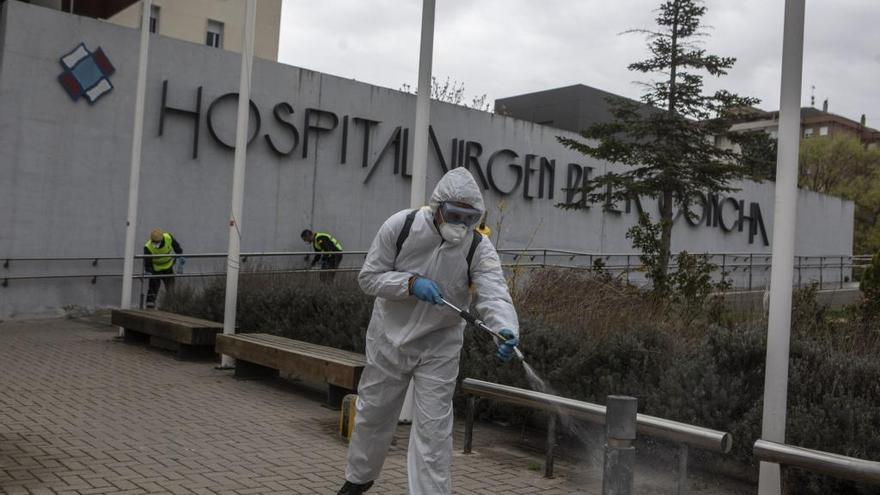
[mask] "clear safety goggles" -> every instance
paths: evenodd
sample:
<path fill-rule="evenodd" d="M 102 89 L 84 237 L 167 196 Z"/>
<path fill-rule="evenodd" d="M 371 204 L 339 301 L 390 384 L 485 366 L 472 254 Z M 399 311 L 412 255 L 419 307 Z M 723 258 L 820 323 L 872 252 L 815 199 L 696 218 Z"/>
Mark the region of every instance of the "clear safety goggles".
<path fill-rule="evenodd" d="M 446 222 L 468 226 L 472 226 L 478 223 L 482 215 L 482 212 L 470 207 L 457 205 L 449 202 L 443 202 L 440 206 L 440 212 L 442 219 Z"/>

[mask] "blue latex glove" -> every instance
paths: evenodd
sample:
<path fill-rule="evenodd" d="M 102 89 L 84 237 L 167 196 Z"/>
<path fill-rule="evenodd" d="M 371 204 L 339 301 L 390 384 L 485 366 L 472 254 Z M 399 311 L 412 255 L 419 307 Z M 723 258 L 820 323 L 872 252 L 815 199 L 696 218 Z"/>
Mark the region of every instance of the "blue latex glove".
<path fill-rule="evenodd" d="M 506 328 L 498 332 L 500 336 L 506 339 L 498 345 L 496 355 L 499 360 L 505 363 L 509 362 L 514 357 L 515 353 L 514 348 L 518 345 L 519 340 L 515 333 L 511 330 Z"/>
<path fill-rule="evenodd" d="M 442 299 L 441 301 L 442 296 L 438 287 L 432 280 L 418 276 L 412 284 L 411 293 L 420 300 L 437 305 L 443 304 Z"/>
<path fill-rule="evenodd" d="M 177 262 L 181 267 L 186 264 L 187 260 L 187 258 L 182 256 L 177 258 Z"/>

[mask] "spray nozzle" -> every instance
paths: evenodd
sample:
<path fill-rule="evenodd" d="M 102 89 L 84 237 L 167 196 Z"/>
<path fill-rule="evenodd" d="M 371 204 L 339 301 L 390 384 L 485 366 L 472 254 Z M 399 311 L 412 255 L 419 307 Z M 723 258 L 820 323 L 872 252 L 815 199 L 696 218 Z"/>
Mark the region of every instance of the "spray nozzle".
<path fill-rule="evenodd" d="M 491 334 L 495 340 L 496 344 L 500 341 L 508 340 L 496 331 L 490 328 L 482 321 L 470 313 L 459 308 L 446 300 L 441 298 L 441 299 L 445 305 L 456 312 L 465 320 L 475 326 Z M 517 358 L 524 361 L 524 356 L 518 347 L 514 347 L 514 352 Z"/>

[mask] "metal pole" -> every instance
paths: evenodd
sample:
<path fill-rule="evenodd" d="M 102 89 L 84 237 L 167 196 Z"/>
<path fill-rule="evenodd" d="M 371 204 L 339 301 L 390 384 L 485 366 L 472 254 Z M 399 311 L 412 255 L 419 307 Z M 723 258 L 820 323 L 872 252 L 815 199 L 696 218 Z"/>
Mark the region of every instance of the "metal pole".
<path fill-rule="evenodd" d="M 762 427 L 762 439 L 784 444 L 787 400 L 793 260 L 796 214 L 798 159 L 800 134 L 800 109 L 803 51 L 805 0 L 786 0 L 784 24 L 776 185 L 773 235 L 770 298 Z M 781 476 L 778 464 L 760 462 L 759 495 L 781 495 Z"/>
<path fill-rule="evenodd" d="M 131 305 L 136 226 L 137 222 L 139 185 L 142 149 L 145 99 L 146 76 L 148 57 L 149 35 L 149 19 L 152 0 L 143 0 L 140 39 L 139 55 L 132 142 L 128 209 L 127 214 L 121 301 L 120 305 L 121 309 L 129 309 Z M 120 337 L 124 337 L 124 330 L 121 326 L 118 331 Z M 74 2 L 71 0 L 71 10 Z"/>
<path fill-rule="evenodd" d="M 428 143 L 430 116 L 430 104 L 435 6 L 435 0 L 423 0 L 421 33 L 419 59 L 418 83 L 413 146 L 413 169 L 411 183 L 411 195 L 410 208 L 419 208 L 426 204 Z M 413 415 L 413 385 L 411 381 L 407 389 L 399 417 L 399 421 L 405 423 L 411 423 Z"/>
<path fill-rule="evenodd" d="M 139 304 L 138 309 L 144 309 L 145 303 L 144 284 L 145 280 L 144 275 L 145 277 L 145 271 L 142 266 L 141 271 L 139 285 Z"/>
<path fill-rule="evenodd" d="M 754 267 L 753 262 L 753 254 L 751 253 L 750 252 L 749 257 L 748 288 L 751 291 L 753 287 L 753 271 Z"/>
<path fill-rule="evenodd" d="M 602 485 L 602 495 L 631 495 L 633 486 L 635 455 L 635 448 L 632 443 L 636 438 L 637 398 L 621 396 L 607 396 L 606 427 L 607 434 Z"/>
<path fill-rule="evenodd" d="M 546 441 L 547 442 L 546 449 L 545 465 L 544 474 L 545 478 L 554 478 L 554 456 L 556 444 L 556 438 L 557 416 L 554 412 L 549 414 Z"/>
<path fill-rule="evenodd" d="M 676 495 L 687 495 L 689 489 L 687 481 L 687 470 L 689 450 L 688 445 L 683 443 L 679 445 L 678 460 L 677 484 Z"/>
<path fill-rule="evenodd" d="M 422 18 L 419 61 L 417 98 L 414 131 L 413 154 L 413 168 L 411 184 L 411 197 L 410 206 L 415 209 L 426 204 L 428 140 L 430 117 L 430 104 L 432 65 L 434 26 L 435 0 L 423 0 Z"/>
<path fill-rule="evenodd" d="M 227 259 L 227 272 L 223 331 L 226 336 L 235 333 L 237 295 L 240 261 L 240 246 L 242 231 L 242 216 L 249 114 L 250 89 L 254 44 L 256 0 L 246 0 L 246 9 L 244 31 L 242 45 L 240 83 L 238 105 L 232 195 L 231 217 L 229 221 L 229 243 Z M 234 358 L 223 354 L 220 367 L 226 368 L 234 366 Z"/>
<path fill-rule="evenodd" d="M 472 394 L 467 397 L 466 419 L 463 454 L 470 454 L 472 450 L 473 429 L 476 397 Z"/>

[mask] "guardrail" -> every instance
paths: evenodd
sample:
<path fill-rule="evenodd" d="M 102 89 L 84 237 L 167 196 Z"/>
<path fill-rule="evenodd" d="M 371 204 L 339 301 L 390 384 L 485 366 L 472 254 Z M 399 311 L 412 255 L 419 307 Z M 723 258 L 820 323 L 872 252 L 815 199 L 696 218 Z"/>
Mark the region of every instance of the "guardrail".
<path fill-rule="evenodd" d="M 501 258 L 508 257 L 515 261 L 526 259 L 536 261 L 545 266 L 567 266 L 575 268 L 591 269 L 600 266 L 612 275 L 619 276 L 630 282 L 634 274 L 644 279 L 645 268 L 642 263 L 640 254 L 626 253 L 591 253 L 552 249 L 531 248 L 527 249 L 498 249 Z M 799 255 L 794 257 L 794 267 L 795 279 L 792 286 L 802 287 L 813 283 L 825 288 L 844 288 L 846 284 L 857 279 L 853 275 L 853 271 L 863 269 L 870 264 L 871 255 Z M 769 275 L 773 257 L 768 253 L 748 253 L 727 252 L 723 253 L 690 253 L 702 257 L 717 267 L 713 275 L 717 281 L 723 279 L 735 282 L 735 290 L 752 290 L 763 289 L 769 286 Z M 677 262 L 678 254 L 673 254 L 670 259 L 670 268 L 674 269 L 678 266 Z"/>
<path fill-rule="evenodd" d="M 60 279 L 89 279 L 93 285 L 101 278 L 122 278 L 121 267 L 123 257 L 24 257 L 20 258 L 2 258 L 2 267 L 7 273 L 0 273 L 0 286 L 8 287 L 11 282 L 33 280 Z M 297 258 L 310 258 L 317 253 L 310 251 L 294 251 L 292 252 L 249 252 L 241 254 L 241 262 L 246 264 L 249 260 L 260 259 L 287 258 L 294 263 Z M 170 253 L 166 255 L 150 255 L 138 254 L 133 257 L 137 260 L 141 260 L 160 257 L 185 258 L 192 260 L 204 260 L 225 261 L 227 253 L 205 253 L 183 254 Z M 202 267 L 200 271 L 161 276 L 171 278 L 190 278 L 226 276 L 225 264 L 212 268 Z M 29 265 L 35 263 L 42 264 L 43 271 L 52 271 L 56 273 L 47 273 L 15 275 L 9 273 L 17 265 L 22 264 Z M 252 273 L 268 274 L 297 273 L 309 272 L 309 268 L 273 268 L 261 269 L 256 266 Z M 157 277 L 144 272 L 141 264 L 136 264 L 136 272 L 132 277 L 142 282 Z M 50 268 L 46 270 L 46 265 L 62 261 L 66 268 L 80 271 L 72 273 L 62 273 L 68 270 Z M 356 271 L 360 269 L 361 261 L 359 260 L 348 268 L 340 268 L 333 271 Z M 346 251 L 341 254 L 363 258 L 367 251 Z M 81 262 L 88 262 L 91 273 L 82 273 Z"/>
<path fill-rule="evenodd" d="M 13 281 L 88 278 L 94 285 L 98 279 L 121 277 L 121 265 L 108 272 L 106 267 L 122 263 L 123 257 L 98 256 L 94 257 L 43 257 L 1 258 L 4 273 L 0 272 L 0 286 L 6 287 Z M 581 269 L 591 269 L 599 265 L 612 274 L 630 280 L 631 276 L 644 277 L 640 255 L 629 253 L 591 253 L 565 250 L 531 248 L 527 249 L 497 249 L 505 267 L 533 267 L 560 266 Z M 796 256 L 794 268 L 796 277 L 792 285 L 801 286 L 816 283 L 821 287 L 843 288 L 853 277 L 852 272 L 866 267 L 870 263 L 871 255 L 818 255 L 814 256 Z M 773 257 L 763 253 L 706 253 L 701 255 L 717 266 L 715 278 L 738 279 L 734 290 L 752 290 L 765 288 Z M 286 258 L 290 260 L 315 255 L 310 251 L 293 251 L 289 252 L 251 252 L 241 254 L 242 264 L 251 259 L 277 260 Z M 367 251 L 344 251 L 346 265 L 336 271 L 357 271 Z M 225 265 L 214 269 L 173 275 L 182 278 L 223 276 L 225 272 Z M 228 256 L 224 253 L 197 253 L 180 255 L 166 255 L 173 257 L 183 256 L 189 259 L 206 259 L 223 260 Z M 19 275 L 10 272 L 17 264 L 41 264 L 40 272 Z M 46 265 L 63 262 L 66 268 L 81 267 L 83 262 L 88 263 L 89 272 L 79 271 L 70 274 L 64 269 L 54 269 Z M 301 273 L 306 269 L 289 267 L 282 270 L 269 268 L 256 270 L 252 273 Z M 149 279 L 151 275 L 142 272 L 134 276 L 142 281 Z M 677 255 L 673 255 L 669 266 L 674 269 L 677 265 Z M 154 256 L 139 254 L 134 257 L 140 260 L 164 255 Z M 357 262 L 351 264 L 352 256 Z"/>
<path fill-rule="evenodd" d="M 880 462 L 866 460 L 768 441 L 759 439 L 755 443 L 753 447 L 753 453 L 758 460 L 788 466 L 798 467 L 810 471 L 859 482 L 864 482 L 880 486 Z"/>
<path fill-rule="evenodd" d="M 468 395 L 467 402 L 464 447 L 463 452 L 468 455 L 472 450 L 474 415 L 477 396 L 550 412 L 548 428 L 547 450 L 545 456 L 545 477 L 553 477 L 553 461 L 557 415 L 562 414 L 595 424 L 604 425 L 606 420 L 606 410 L 605 406 L 470 378 L 466 378 L 462 384 L 462 391 Z M 732 438 L 729 433 L 642 414 L 637 414 L 637 433 L 662 439 L 678 444 L 677 494 L 685 494 L 687 489 L 687 467 L 688 451 L 690 447 L 727 454 L 732 448 Z"/>

